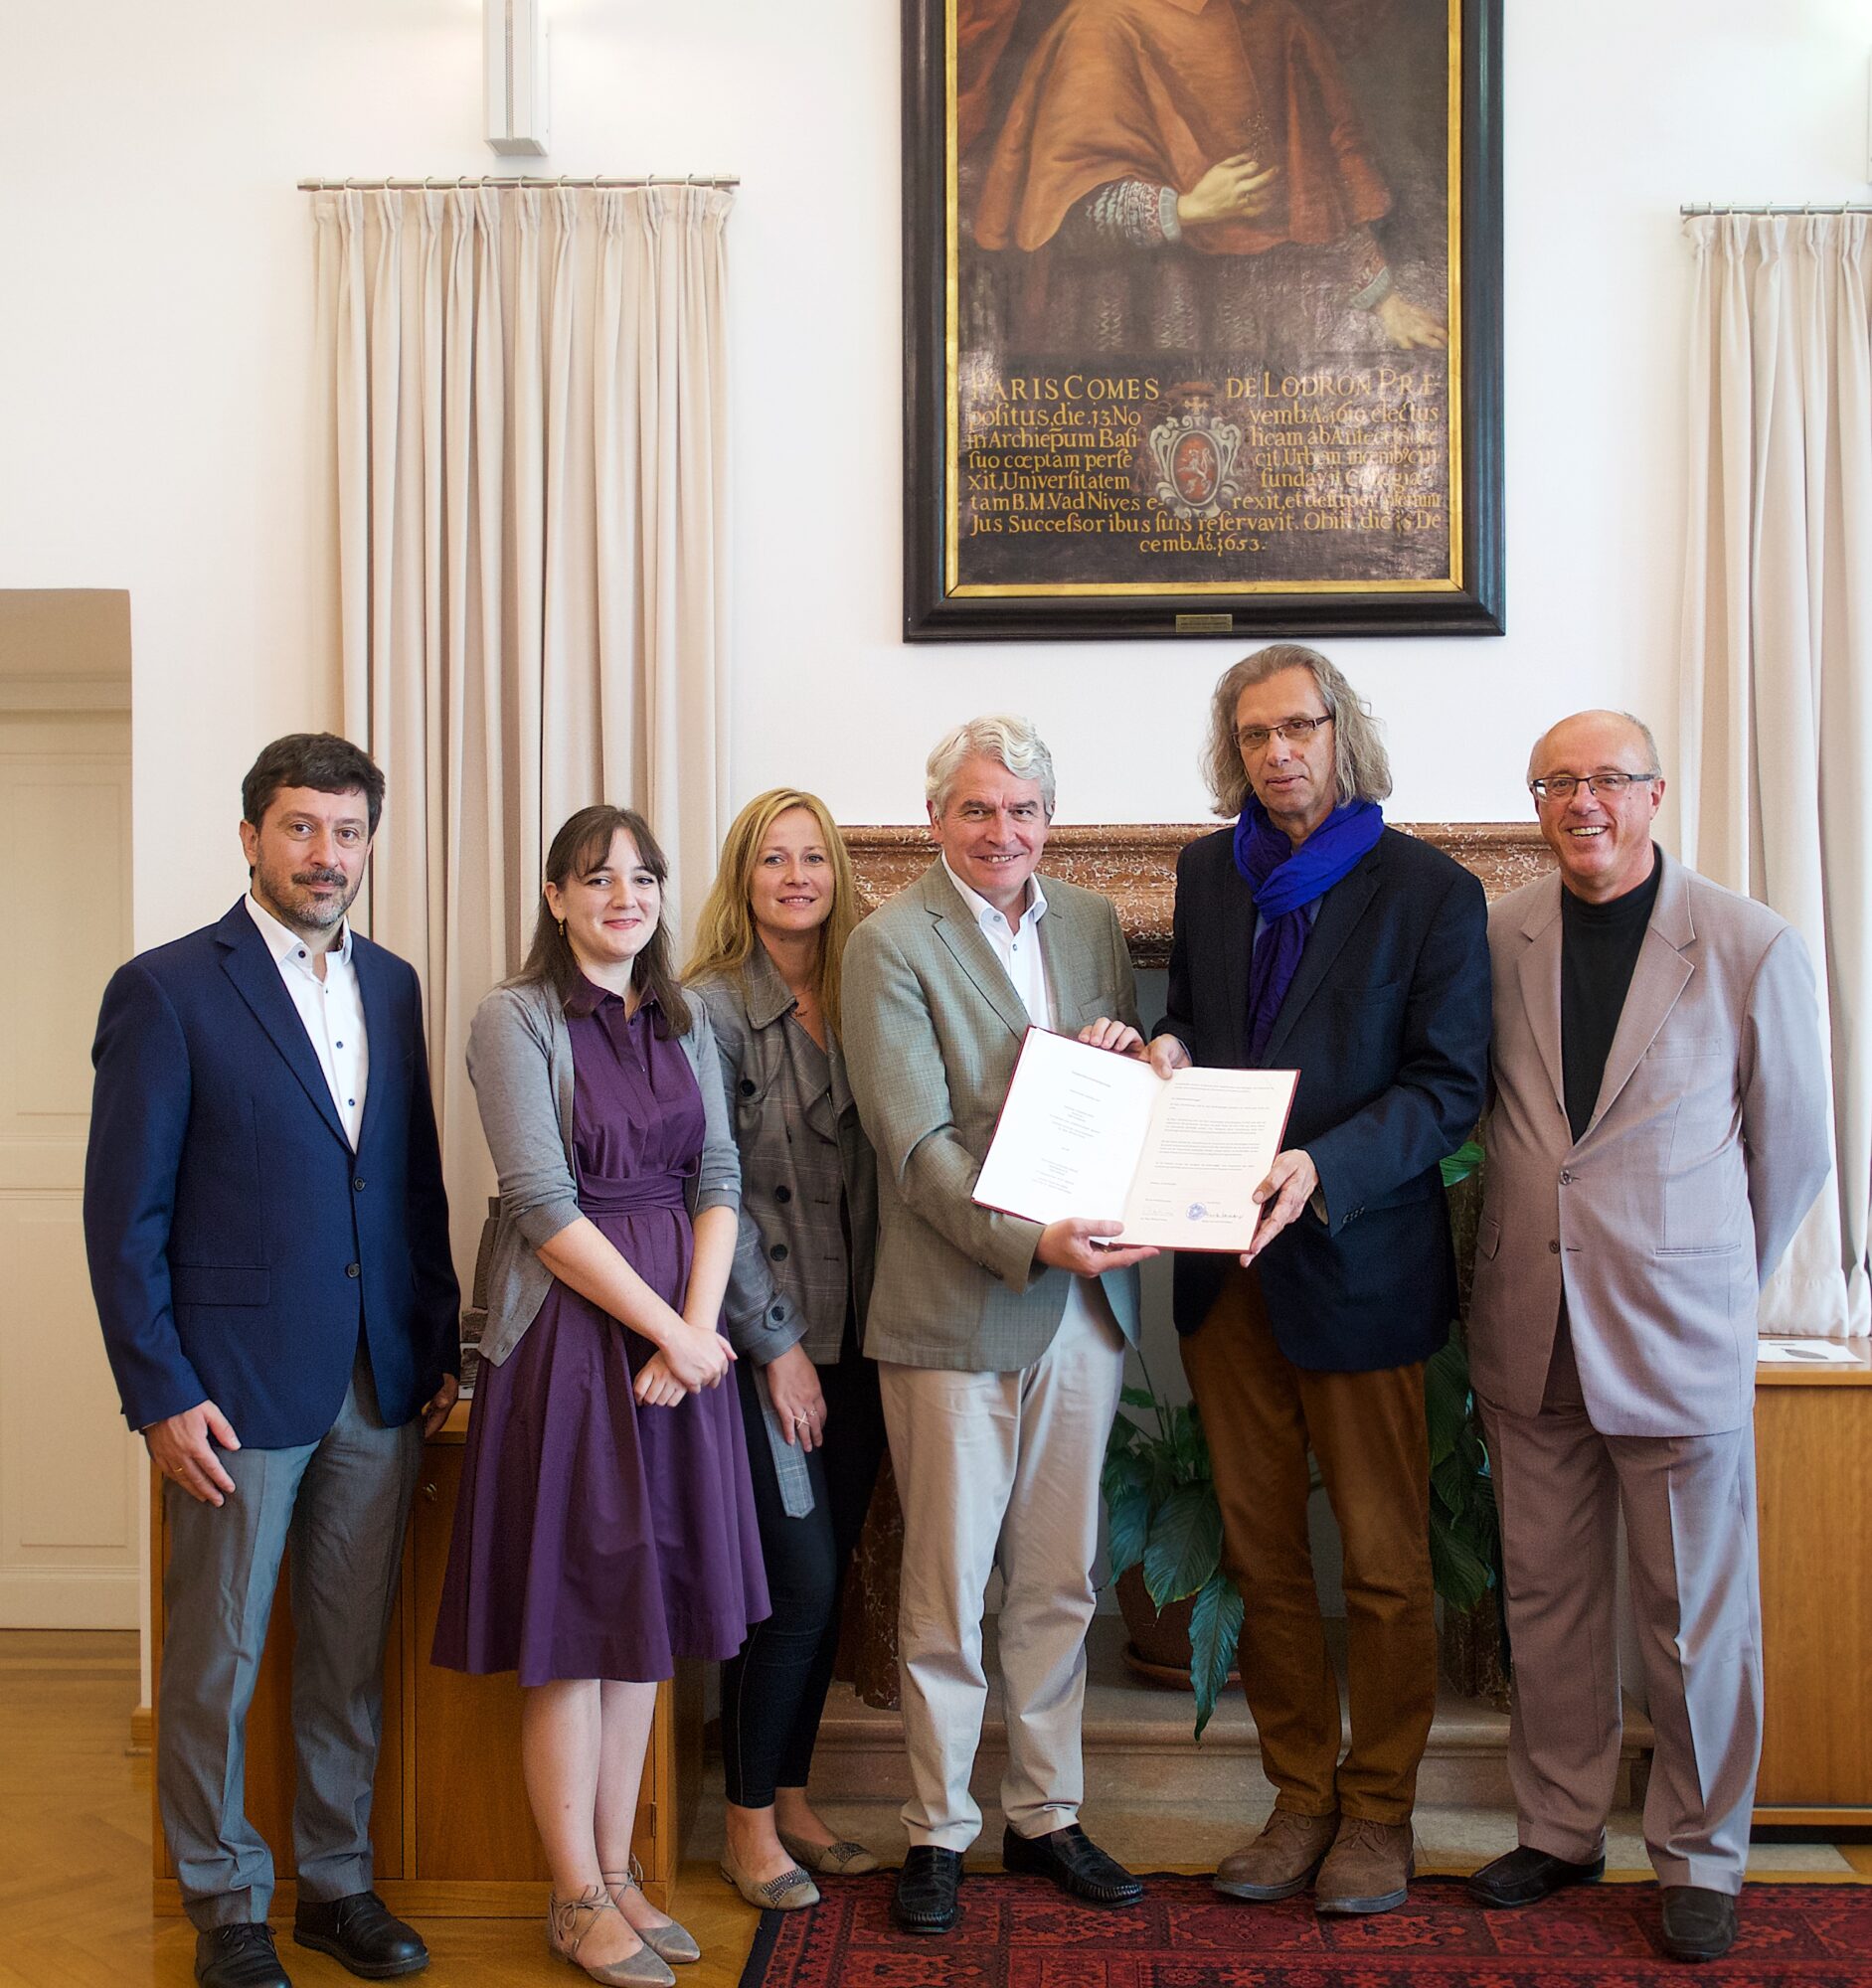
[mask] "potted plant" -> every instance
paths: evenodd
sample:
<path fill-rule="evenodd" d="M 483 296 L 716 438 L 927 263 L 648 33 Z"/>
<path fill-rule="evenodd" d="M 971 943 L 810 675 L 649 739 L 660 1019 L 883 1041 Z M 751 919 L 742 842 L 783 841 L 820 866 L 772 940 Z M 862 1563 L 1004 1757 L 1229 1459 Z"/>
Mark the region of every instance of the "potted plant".
<path fill-rule="evenodd" d="M 1107 1512 L 1107 1559 L 1134 1647 L 1175 1669 L 1176 1657 L 1149 1647 L 1157 1631 L 1175 1637 L 1181 1607 L 1188 1610 L 1188 1674 L 1196 1702 L 1195 1734 L 1200 1739 L 1232 1670 L 1243 1620 L 1242 1596 L 1221 1567 L 1222 1525 L 1206 1438 L 1195 1407 L 1168 1405 L 1156 1394 L 1147 1370 L 1145 1389 L 1126 1388 L 1107 1444 L 1101 1484 Z M 1431 1557 L 1436 1590 L 1445 1602 L 1447 1625 L 1454 1621 L 1475 1651 L 1464 1688 L 1499 1697 L 1505 1673 L 1499 1654 L 1499 1539 L 1487 1458 L 1470 1391 L 1460 1324 L 1426 1368 L 1426 1408 L 1431 1459 Z M 1443 1162 L 1445 1185 L 1451 1192 L 1465 1312 L 1467 1273 L 1473 1252 L 1474 1184 L 1482 1149 L 1472 1140 Z M 1148 1427 L 1124 1412 L 1126 1408 L 1149 1411 Z"/>

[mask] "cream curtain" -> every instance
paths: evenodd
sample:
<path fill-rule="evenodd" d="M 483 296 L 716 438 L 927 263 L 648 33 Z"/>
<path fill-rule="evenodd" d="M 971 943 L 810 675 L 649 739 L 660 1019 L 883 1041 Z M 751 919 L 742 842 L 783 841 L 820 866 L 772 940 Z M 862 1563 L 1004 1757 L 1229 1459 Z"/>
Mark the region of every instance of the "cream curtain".
<path fill-rule="evenodd" d="M 415 963 L 422 976 L 459 1264 L 471 1264 L 491 1178 L 463 1060 L 474 1007 L 522 958 L 538 895 L 544 846 L 565 816 L 597 798 L 640 808 L 665 846 L 677 894 L 669 914 L 700 905 L 728 818 L 725 225 L 733 197 L 721 189 L 661 186 L 632 189 L 347 191 L 314 195 L 321 391 L 333 409 L 334 552 L 347 734 L 371 749 L 389 778 L 386 827 L 373 864 L 367 930 Z"/>
<path fill-rule="evenodd" d="M 1872 1186 L 1872 273 L 1864 215 L 1719 216 L 1687 222 L 1697 272 L 1690 364 L 1690 509 L 1682 639 L 1681 812 L 1685 858 L 1718 882 L 1770 904 L 1801 930 L 1822 979 L 1822 1022 L 1832 1067 L 1837 1170 L 1762 1302 L 1764 1331 L 1847 1337 L 1872 1331 L 1866 1262 Z"/>

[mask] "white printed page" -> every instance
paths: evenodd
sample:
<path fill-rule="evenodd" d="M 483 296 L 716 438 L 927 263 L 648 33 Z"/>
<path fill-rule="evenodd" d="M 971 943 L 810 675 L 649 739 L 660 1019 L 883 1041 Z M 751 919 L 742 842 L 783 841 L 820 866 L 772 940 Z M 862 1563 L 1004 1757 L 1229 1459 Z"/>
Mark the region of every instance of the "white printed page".
<path fill-rule="evenodd" d="M 1280 1145 L 1298 1073 L 1192 1068 L 1178 1071 L 1160 1089 L 1125 1209 L 1121 1242 L 1171 1248 L 1244 1251 L 1251 1245 L 1260 1216 L 1252 1194 L 1265 1179 Z"/>
<path fill-rule="evenodd" d="M 1043 1224 L 1074 1217 L 1119 1221 L 1162 1082 L 1145 1063 L 1036 1028 L 1028 1032 L 973 1197 L 977 1204 Z"/>

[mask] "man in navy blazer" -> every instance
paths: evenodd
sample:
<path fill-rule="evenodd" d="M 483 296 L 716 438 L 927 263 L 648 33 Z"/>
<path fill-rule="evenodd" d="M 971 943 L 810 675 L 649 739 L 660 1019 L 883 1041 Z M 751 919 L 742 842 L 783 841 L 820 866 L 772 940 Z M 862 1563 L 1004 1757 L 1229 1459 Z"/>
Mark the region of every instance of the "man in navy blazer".
<path fill-rule="evenodd" d="M 162 1473 L 171 1546 L 157 1725 L 158 1803 L 197 1939 L 196 1976 L 209 1988 L 275 1988 L 286 1980 L 265 1921 L 274 1879 L 271 1855 L 244 1812 L 245 1726 L 281 1559 L 291 1544 L 297 1938 L 375 1980 L 420 1970 L 428 1952 L 372 1893 L 369 1815 L 381 1727 L 383 1655 L 424 1433 L 438 1426 L 457 1397 L 458 1308 L 417 979 L 411 967 L 348 925 L 382 807 L 384 775 L 360 748 L 329 735 L 291 735 L 265 747 L 244 781 L 242 834 L 252 889 L 219 922 L 127 961 L 105 989 L 94 1046 L 95 1085 L 85 1191 L 85 1240 L 98 1314 L 125 1414 Z"/>
<path fill-rule="evenodd" d="M 1241 1666 L 1276 1807 L 1261 1836 L 1218 1868 L 1217 1890 L 1256 1903 L 1287 1898 L 1312 1883 L 1320 1912 L 1374 1912 L 1403 1904 L 1411 1871 L 1415 1781 L 1435 1706 L 1435 1654 L 1423 1365 L 1444 1344 L 1457 1301 L 1441 1162 L 1474 1128 L 1484 1097 L 1491 1017 L 1484 896 L 1476 878 L 1440 851 L 1385 827 L 1378 804 L 1392 789 L 1387 758 L 1370 717 L 1338 670 L 1314 650 L 1282 643 L 1244 658 L 1216 686 L 1207 766 L 1218 809 L 1238 822 L 1187 846 L 1178 862 L 1168 1009 L 1150 1053 L 1163 1075 L 1183 1065 L 1299 1070 L 1284 1145 L 1257 1196 L 1265 1208 L 1254 1250 L 1243 1259 L 1179 1252 L 1173 1302 L 1186 1372 L 1207 1432 L 1224 1523 L 1226 1560 L 1246 1602 Z M 1339 1693 L 1321 1623 L 1307 1535 L 1310 1447 L 1343 1534 L 1352 1743 L 1342 1763 Z"/>

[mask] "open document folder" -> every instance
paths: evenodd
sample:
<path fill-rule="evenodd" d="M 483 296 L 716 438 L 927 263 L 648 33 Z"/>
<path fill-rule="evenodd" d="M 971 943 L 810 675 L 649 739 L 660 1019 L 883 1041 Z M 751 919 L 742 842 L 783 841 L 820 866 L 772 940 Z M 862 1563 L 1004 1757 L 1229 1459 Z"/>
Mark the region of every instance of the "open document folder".
<path fill-rule="evenodd" d="M 976 1204 L 1043 1224 L 1074 1217 L 1123 1221 L 1123 1233 L 1112 1243 L 1238 1252 L 1250 1247 L 1260 1216 L 1252 1197 L 1279 1150 L 1298 1072 L 1186 1068 L 1164 1080 L 1143 1061 L 1087 1046 L 1065 1036 L 1030 1027 L 973 1197 Z"/>

